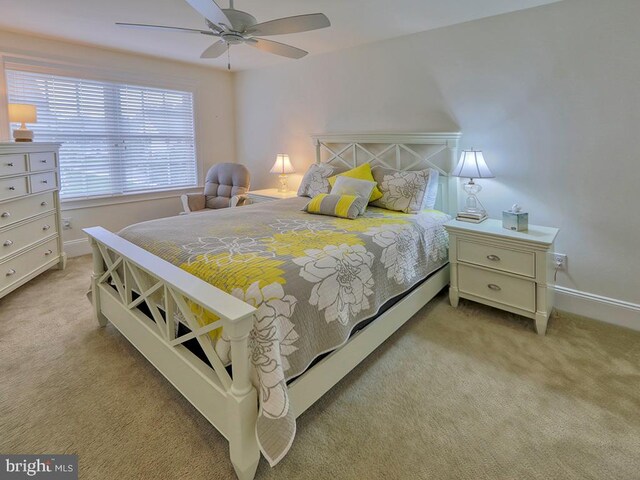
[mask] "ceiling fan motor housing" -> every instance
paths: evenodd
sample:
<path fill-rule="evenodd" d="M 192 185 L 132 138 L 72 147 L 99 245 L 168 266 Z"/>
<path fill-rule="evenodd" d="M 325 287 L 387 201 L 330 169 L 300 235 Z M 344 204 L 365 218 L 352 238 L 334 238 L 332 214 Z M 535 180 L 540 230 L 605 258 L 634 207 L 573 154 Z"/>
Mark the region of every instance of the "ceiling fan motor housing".
<path fill-rule="evenodd" d="M 232 25 L 228 26 L 233 32 L 237 32 L 242 33 L 248 28 L 257 24 L 256 18 L 248 13 L 241 11 L 233 9 L 224 9 L 222 10 L 229 20 Z"/>

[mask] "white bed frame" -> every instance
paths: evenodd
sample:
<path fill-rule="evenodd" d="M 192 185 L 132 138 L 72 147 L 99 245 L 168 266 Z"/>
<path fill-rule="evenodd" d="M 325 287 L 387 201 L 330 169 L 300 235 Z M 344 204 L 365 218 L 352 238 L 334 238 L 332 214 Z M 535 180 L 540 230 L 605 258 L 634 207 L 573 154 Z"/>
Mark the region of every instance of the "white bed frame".
<path fill-rule="evenodd" d="M 84 229 L 89 237 L 93 252 L 92 299 L 94 316 L 102 327 L 111 322 L 194 406 L 229 441 L 231 461 L 239 480 L 253 479 L 261 456 L 255 436 L 255 425 L 258 413 L 257 392 L 250 380 L 248 336 L 253 326 L 253 307 L 101 227 Z M 322 135 L 314 136 L 317 152 L 317 162 L 343 163 L 352 166 L 368 162 L 403 170 L 420 169 L 426 165 L 440 170 L 440 192 L 436 208 L 451 213 L 456 211 L 456 183 L 447 173 L 455 164 L 460 133 L 426 133 L 422 134 L 386 134 Z M 436 272 L 411 293 L 362 330 L 352 336 L 346 344 L 325 357 L 289 385 L 290 404 L 296 416 L 300 415 L 391 335 L 449 283 L 449 265 Z M 232 377 L 228 373 L 214 350 L 207 333 L 222 326 L 231 340 Z M 201 328 L 187 304 L 187 299 L 219 316 L 220 320 Z M 193 338 L 197 339 L 213 368 L 209 367 L 182 344 Z M 174 317 L 175 312 L 181 312 L 192 332 L 176 339 Z M 151 313 L 152 321 L 139 307 L 144 302 Z"/>

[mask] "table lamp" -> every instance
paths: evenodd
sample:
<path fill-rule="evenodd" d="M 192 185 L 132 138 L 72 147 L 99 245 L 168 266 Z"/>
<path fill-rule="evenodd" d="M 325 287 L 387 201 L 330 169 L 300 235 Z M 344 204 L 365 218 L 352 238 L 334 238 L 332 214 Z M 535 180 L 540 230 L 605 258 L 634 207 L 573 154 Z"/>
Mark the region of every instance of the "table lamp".
<path fill-rule="evenodd" d="M 287 192 L 288 188 L 287 183 L 287 174 L 294 173 L 295 171 L 293 167 L 287 154 L 277 154 L 275 163 L 269 173 L 278 173 L 279 175 L 280 187 L 277 191 L 283 192 Z"/>
<path fill-rule="evenodd" d="M 25 104 L 8 104 L 9 121 L 12 123 L 21 123 L 21 128 L 13 130 L 13 137 L 16 142 L 33 142 L 33 131 L 26 128 L 26 123 L 36 123 L 37 119 L 37 111 L 35 105 Z"/>
<path fill-rule="evenodd" d="M 479 223 L 487 218 L 486 210 L 476 195 L 483 189 L 480 185 L 474 182 L 474 179 L 481 178 L 493 178 L 495 177 L 487 166 L 482 152 L 472 149 L 463 151 L 456 167 L 451 175 L 458 177 L 469 178 L 469 182 L 464 184 L 464 189 L 468 196 L 467 197 L 464 210 L 458 213 L 457 219 L 460 220 Z"/>

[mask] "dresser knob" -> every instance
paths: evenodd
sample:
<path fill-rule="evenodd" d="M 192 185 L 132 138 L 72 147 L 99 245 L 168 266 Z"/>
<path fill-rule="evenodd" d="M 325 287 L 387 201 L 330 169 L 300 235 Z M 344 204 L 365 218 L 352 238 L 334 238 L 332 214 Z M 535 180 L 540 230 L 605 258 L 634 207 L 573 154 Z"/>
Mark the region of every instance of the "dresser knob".
<path fill-rule="evenodd" d="M 5 165 L 8 167 L 13 167 L 14 165 L 14 163 L 12 162 L 8 163 Z"/>
<path fill-rule="evenodd" d="M 10 240 L 6 240 L 5 242 L 4 240 L 3 246 L 8 247 L 12 245 L 13 245 L 14 242 Z"/>
<path fill-rule="evenodd" d="M 7 218 L 11 216 L 10 212 L 3 212 L 1 215 L 0 213 L 0 217 L 5 218 Z"/>
<path fill-rule="evenodd" d="M 47 206 L 48 204 L 48 202 L 44 201 L 39 205 L 43 206 Z"/>
<path fill-rule="evenodd" d="M 46 184 L 49 182 L 46 180 L 42 180 L 41 183 Z"/>
<path fill-rule="evenodd" d="M 50 225 L 46 224 L 42 227 L 43 232 L 44 231 L 49 230 L 51 228 Z"/>
<path fill-rule="evenodd" d="M 41 163 L 46 164 L 47 162 L 47 160 L 40 160 Z"/>
<path fill-rule="evenodd" d="M 52 254 L 54 252 L 50 249 L 45 252 L 45 256 L 48 256 Z"/>
<path fill-rule="evenodd" d="M 11 191 L 15 191 L 15 187 L 13 186 L 11 186 L 7 188 Z"/>
<path fill-rule="evenodd" d="M 501 291 L 501 287 L 495 284 L 487 284 L 488 288 L 494 291 Z"/>
<path fill-rule="evenodd" d="M 9 269 L 6 273 L 7 278 L 8 277 L 14 275 L 16 272 L 17 271 L 13 269 Z"/>
<path fill-rule="evenodd" d="M 496 256 L 498 255 L 487 255 L 487 259 L 491 261 L 500 261 L 500 257 Z"/>

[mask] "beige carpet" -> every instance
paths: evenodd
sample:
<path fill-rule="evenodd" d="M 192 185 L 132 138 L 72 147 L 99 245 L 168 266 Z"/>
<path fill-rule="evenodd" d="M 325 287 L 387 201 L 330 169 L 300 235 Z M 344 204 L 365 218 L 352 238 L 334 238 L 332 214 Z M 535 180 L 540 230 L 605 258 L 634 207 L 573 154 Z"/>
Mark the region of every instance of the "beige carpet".
<path fill-rule="evenodd" d="M 640 333 L 566 315 L 553 317 L 546 338 L 534 335 L 531 322 L 465 301 L 455 311 L 441 294 L 298 421 L 298 435 L 288 456 L 273 470 L 262 460 L 257 479 L 629 479 L 640 479 Z M 0 301 L 0 453 L 78 453 L 80 460 L 80 479 L 233 479 L 226 442 L 111 325 L 101 330 L 93 321 L 84 293 L 88 285 L 90 258 L 72 259 L 66 271 L 51 271 Z"/>

